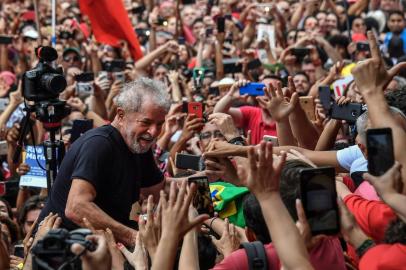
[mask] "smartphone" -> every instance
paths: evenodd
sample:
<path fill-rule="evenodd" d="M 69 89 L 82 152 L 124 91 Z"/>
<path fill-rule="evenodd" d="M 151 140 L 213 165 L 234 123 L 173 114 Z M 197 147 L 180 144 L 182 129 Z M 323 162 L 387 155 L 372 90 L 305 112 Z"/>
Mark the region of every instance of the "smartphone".
<path fill-rule="evenodd" d="M 292 48 L 291 50 L 291 54 L 294 55 L 299 58 L 303 58 L 304 57 L 310 53 L 310 49 L 308 48 L 302 47 L 298 47 L 296 48 Z"/>
<path fill-rule="evenodd" d="M 9 99 L 7 98 L 0 98 L 0 111 L 4 111 L 9 103 Z"/>
<path fill-rule="evenodd" d="M 209 95 L 218 96 L 220 95 L 220 92 L 219 87 L 209 87 Z"/>
<path fill-rule="evenodd" d="M 1 181 L 0 184 L 0 196 L 4 196 L 6 193 L 6 186 L 5 182 Z"/>
<path fill-rule="evenodd" d="M 20 244 L 16 245 L 14 247 L 14 256 L 21 258 L 24 258 L 24 245 Z"/>
<path fill-rule="evenodd" d="M 175 162 L 175 166 L 180 169 L 190 169 L 196 171 L 202 171 L 203 169 L 203 164 L 201 161 L 201 156 L 186 154 L 177 153 L 176 155 Z"/>
<path fill-rule="evenodd" d="M 196 118 L 203 118 L 203 108 L 202 103 L 198 102 L 189 102 L 188 105 L 188 114 L 194 114 L 198 117 Z"/>
<path fill-rule="evenodd" d="M 76 119 L 78 120 L 74 120 L 73 123 L 71 131 L 70 142 L 72 144 L 74 142 L 82 135 L 87 131 L 93 128 L 93 119 Z"/>
<path fill-rule="evenodd" d="M 301 193 L 301 198 L 304 210 L 313 235 L 323 234 L 332 235 L 338 234 L 340 229 L 339 220 L 339 215 L 337 201 L 337 197 L 335 181 L 335 169 L 332 167 L 322 167 L 320 168 L 310 168 L 302 169 L 300 173 Z"/>
<path fill-rule="evenodd" d="M 168 23 L 167 20 L 161 17 L 158 17 L 157 20 L 157 24 L 161 26 L 167 26 Z"/>
<path fill-rule="evenodd" d="M 83 73 L 76 75 L 75 76 L 75 80 L 78 82 L 89 82 L 94 81 L 94 73 L 92 72 L 83 72 Z"/>
<path fill-rule="evenodd" d="M 113 72 L 112 75 L 113 75 L 113 79 L 122 83 L 125 83 L 125 76 L 124 72 Z"/>
<path fill-rule="evenodd" d="M 213 28 L 206 28 L 206 33 L 205 31 L 206 37 L 211 37 L 209 36 L 213 35 Z"/>
<path fill-rule="evenodd" d="M 375 176 L 380 176 L 387 172 L 394 164 L 394 158 L 393 141 L 392 132 L 391 128 L 382 128 L 378 129 L 367 129 L 367 143 L 368 169 L 369 173 Z"/>
<path fill-rule="evenodd" d="M 139 5 L 141 6 L 133 7 L 131 11 L 133 12 L 131 13 L 138 14 L 142 14 L 145 10 L 145 6 L 143 5 Z"/>
<path fill-rule="evenodd" d="M 356 103 L 350 103 L 340 106 L 336 103 L 332 104 L 331 114 L 331 118 L 341 120 L 345 120 L 350 123 L 354 123 L 358 117 L 362 114 L 362 104 Z"/>
<path fill-rule="evenodd" d="M 108 71 L 109 72 L 115 72 L 124 71 L 125 69 L 125 61 L 121 59 L 118 59 L 107 62 L 104 62 L 104 70 Z"/>
<path fill-rule="evenodd" d="M 248 61 L 247 68 L 249 70 L 251 70 L 256 69 L 262 66 L 262 62 L 258 59 L 255 59 L 253 60 L 249 62 Z"/>
<path fill-rule="evenodd" d="M 196 3 L 196 0 L 184 0 L 181 2 L 185 5 L 191 5 Z"/>
<path fill-rule="evenodd" d="M 185 43 L 185 38 L 180 36 L 179 38 L 178 36 L 178 44 L 180 45 L 184 45 Z"/>
<path fill-rule="evenodd" d="M 224 33 L 225 31 L 225 17 L 221 16 L 218 16 L 217 19 L 217 29 L 219 33 Z"/>
<path fill-rule="evenodd" d="M 370 51 L 370 46 L 368 42 L 357 42 L 356 45 L 356 50 L 359 51 Z"/>
<path fill-rule="evenodd" d="M 5 155 L 7 155 L 8 151 L 8 145 L 6 140 L 2 141 L 0 141 L 0 156 Z"/>
<path fill-rule="evenodd" d="M 0 44 L 11 44 L 13 40 L 13 37 L 9 36 L 7 36 L 1 35 L 0 38 Z"/>
<path fill-rule="evenodd" d="M 241 59 L 239 58 L 229 58 L 223 60 L 224 74 L 237 73 L 243 72 L 242 71 L 242 65 L 243 64 L 239 63 Z"/>
<path fill-rule="evenodd" d="M 69 39 L 74 38 L 74 34 L 72 32 L 66 31 L 61 31 L 59 34 L 59 38 L 62 39 L 67 39 L 65 40 Z"/>
<path fill-rule="evenodd" d="M 278 137 L 269 135 L 264 135 L 263 138 L 264 141 L 268 142 L 272 142 L 272 145 L 275 146 L 279 146 L 278 139 Z"/>
<path fill-rule="evenodd" d="M 316 120 L 315 109 L 315 105 L 314 100 L 312 96 L 302 96 L 304 97 L 299 97 L 299 102 L 301 107 L 304 111 L 309 120 L 314 121 Z"/>
<path fill-rule="evenodd" d="M 199 177 L 189 177 L 188 179 L 188 183 L 190 184 L 195 183 L 196 187 L 197 185 L 197 190 L 195 195 L 193 199 L 193 205 L 196 209 L 199 215 L 200 214 L 207 214 L 211 217 L 215 216 L 214 215 L 214 208 L 213 203 L 211 198 L 211 194 L 210 190 L 209 183 L 207 176 L 203 176 Z"/>
<path fill-rule="evenodd" d="M 240 95 L 244 95 L 247 94 L 251 96 L 264 96 L 264 92 L 263 88 L 265 87 L 265 84 L 261 83 L 249 83 L 242 87 L 240 87 L 240 92 L 239 90 Z"/>
<path fill-rule="evenodd" d="M 188 113 L 188 102 L 184 100 L 182 102 L 182 113 Z"/>
<path fill-rule="evenodd" d="M 319 86 L 319 97 L 321 104 L 327 113 L 329 113 L 331 106 L 332 101 L 330 87 L 328 86 Z"/>

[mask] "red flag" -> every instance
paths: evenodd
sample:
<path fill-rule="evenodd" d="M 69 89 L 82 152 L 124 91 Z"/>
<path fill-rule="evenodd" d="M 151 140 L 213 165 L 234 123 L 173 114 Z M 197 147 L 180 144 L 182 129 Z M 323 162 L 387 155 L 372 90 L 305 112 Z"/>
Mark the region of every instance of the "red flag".
<path fill-rule="evenodd" d="M 137 37 L 129 19 L 128 15 L 121 0 L 114 1 L 110 0 L 79 0 L 81 12 L 89 17 L 92 29 L 97 41 L 113 46 L 117 46 L 120 40 L 124 40 L 127 41 L 129 49 L 134 59 L 137 60 L 143 56 Z"/>

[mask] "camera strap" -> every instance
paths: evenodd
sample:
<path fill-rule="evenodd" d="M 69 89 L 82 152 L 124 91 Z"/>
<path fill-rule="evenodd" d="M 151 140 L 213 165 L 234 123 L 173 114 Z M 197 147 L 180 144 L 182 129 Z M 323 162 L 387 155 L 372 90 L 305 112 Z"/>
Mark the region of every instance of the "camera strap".
<path fill-rule="evenodd" d="M 266 252 L 263 244 L 259 241 L 255 241 L 255 242 L 246 243 L 242 243 L 243 248 L 244 248 L 248 258 L 248 269 L 251 270 L 267 270 L 268 268 L 268 262 Z"/>

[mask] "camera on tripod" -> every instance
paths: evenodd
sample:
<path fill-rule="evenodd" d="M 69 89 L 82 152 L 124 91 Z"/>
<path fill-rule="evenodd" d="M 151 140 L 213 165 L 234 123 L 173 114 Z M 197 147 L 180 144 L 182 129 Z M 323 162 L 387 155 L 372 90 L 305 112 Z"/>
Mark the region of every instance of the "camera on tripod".
<path fill-rule="evenodd" d="M 90 230 L 81 228 L 70 232 L 65 229 L 53 229 L 48 232 L 43 239 L 39 240 L 32 250 L 33 257 L 32 262 L 33 270 L 54 269 L 70 269 L 74 270 L 81 269 L 81 262 L 80 257 L 71 252 L 71 248 L 72 244 L 77 243 L 85 247 L 85 250 L 94 251 L 95 247 L 93 243 L 85 238 L 87 236 L 92 234 Z"/>
<path fill-rule="evenodd" d="M 56 60 L 58 56 L 56 50 L 51 47 L 44 46 L 36 48 L 36 54 L 39 58 L 39 62 L 35 68 L 24 73 L 23 82 L 24 96 L 27 100 L 34 101 L 41 101 L 53 99 L 57 98 L 62 91 L 67 87 L 67 83 L 63 75 L 63 71 L 61 67 L 54 68 L 49 64 Z"/>

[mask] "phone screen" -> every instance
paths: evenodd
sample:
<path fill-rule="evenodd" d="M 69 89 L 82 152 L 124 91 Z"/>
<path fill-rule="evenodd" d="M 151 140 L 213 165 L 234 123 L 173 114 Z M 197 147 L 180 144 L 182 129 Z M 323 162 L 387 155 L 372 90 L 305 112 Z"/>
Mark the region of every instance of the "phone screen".
<path fill-rule="evenodd" d="M 382 175 L 393 166 L 394 162 L 393 141 L 392 134 L 392 130 L 389 128 L 385 128 L 381 129 L 367 129 L 367 140 L 368 162 L 368 171 L 373 175 L 378 176 Z"/>
<path fill-rule="evenodd" d="M 209 186 L 208 178 L 205 176 L 201 177 L 189 177 L 188 182 L 190 183 L 188 184 L 195 183 L 197 186 L 197 190 L 195 195 L 193 199 L 193 205 L 196 209 L 199 214 L 207 214 L 211 217 L 215 216 L 214 215 L 214 209 Z"/>
<path fill-rule="evenodd" d="M 20 244 L 21 245 L 15 245 L 14 248 L 14 256 L 21 258 L 24 258 L 24 246 Z"/>
<path fill-rule="evenodd" d="M 337 198 L 335 182 L 335 171 L 333 167 L 326 167 L 324 168 L 317 168 L 303 169 L 301 172 L 301 197 L 306 215 L 308 221 L 313 235 L 322 234 L 333 235 L 339 233 L 339 214 L 336 200 Z"/>

